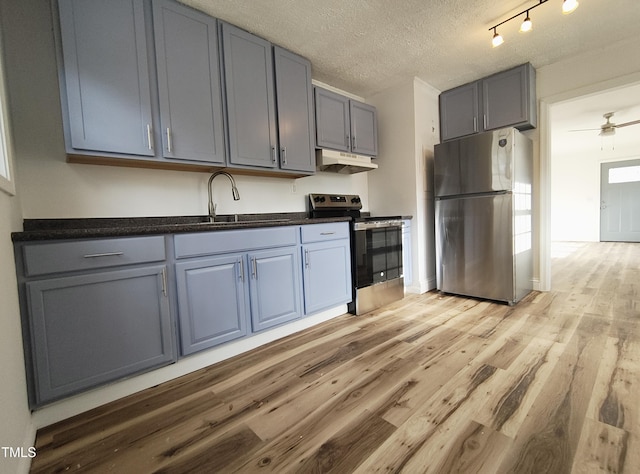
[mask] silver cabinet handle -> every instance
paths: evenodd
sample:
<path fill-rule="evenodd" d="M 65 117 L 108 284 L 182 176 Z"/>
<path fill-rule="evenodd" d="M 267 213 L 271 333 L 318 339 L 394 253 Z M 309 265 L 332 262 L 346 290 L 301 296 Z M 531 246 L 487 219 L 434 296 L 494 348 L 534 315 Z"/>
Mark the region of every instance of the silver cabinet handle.
<path fill-rule="evenodd" d="M 166 297 L 167 295 L 167 275 L 166 268 L 163 268 L 162 271 L 162 291 L 164 296 Z"/>
<path fill-rule="evenodd" d="M 276 147 L 274 146 L 271 147 L 272 155 L 272 162 L 275 164 L 277 160 L 276 153 Z"/>
<path fill-rule="evenodd" d="M 478 124 L 477 117 L 473 117 L 473 131 L 476 132 L 478 131 Z"/>
<path fill-rule="evenodd" d="M 321 235 L 332 235 L 336 233 L 335 231 L 330 231 L 332 232 L 321 232 L 320 236 Z"/>
<path fill-rule="evenodd" d="M 171 131 L 169 127 L 166 128 L 167 140 L 167 150 L 170 154 L 172 151 L 172 144 Z"/>
<path fill-rule="evenodd" d="M 282 162 L 285 166 L 287 164 L 286 151 L 286 147 L 281 147 L 281 150 Z"/>
<path fill-rule="evenodd" d="M 487 128 L 487 115 L 485 114 L 483 114 L 483 124 L 485 131 Z"/>
<path fill-rule="evenodd" d="M 239 259 L 237 263 L 239 267 L 239 280 L 243 282 L 244 282 L 245 278 L 244 271 L 244 267 L 242 259 Z"/>
<path fill-rule="evenodd" d="M 148 148 L 149 150 L 153 150 L 152 135 L 151 123 L 146 125 L 147 134 Z"/>
<path fill-rule="evenodd" d="M 345 145 L 348 147 L 350 147 L 351 141 L 351 137 L 348 133 L 346 136 L 346 141 Z"/>
<path fill-rule="evenodd" d="M 251 257 L 252 273 L 252 277 L 253 279 L 257 279 L 257 268 L 256 259 L 254 256 L 252 259 Z"/>
<path fill-rule="evenodd" d="M 309 268 L 310 263 L 309 254 L 309 250 L 307 249 L 305 249 L 305 268 Z"/>
<path fill-rule="evenodd" d="M 352 137 L 352 149 L 354 152 L 357 148 L 357 144 L 356 137 L 354 134 Z"/>
<path fill-rule="evenodd" d="M 91 254 L 87 254 L 82 257 L 86 258 L 94 258 L 103 257 L 120 256 L 124 254 L 124 252 L 118 251 L 114 252 L 110 252 Z"/>

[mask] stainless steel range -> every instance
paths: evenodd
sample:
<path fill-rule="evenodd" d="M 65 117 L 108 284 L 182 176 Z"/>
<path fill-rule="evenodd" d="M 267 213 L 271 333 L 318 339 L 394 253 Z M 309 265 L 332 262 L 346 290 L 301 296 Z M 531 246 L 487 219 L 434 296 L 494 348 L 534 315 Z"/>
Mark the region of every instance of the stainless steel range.
<path fill-rule="evenodd" d="M 351 251 L 352 259 L 353 299 L 349 306 L 349 312 L 359 315 L 373 310 L 387 303 L 403 298 L 404 294 L 404 286 L 402 262 L 402 220 L 400 216 L 384 217 L 374 217 L 361 213 L 362 205 L 359 195 L 316 194 L 309 194 L 310 218 L 327 217 L 351 217 Z"/>

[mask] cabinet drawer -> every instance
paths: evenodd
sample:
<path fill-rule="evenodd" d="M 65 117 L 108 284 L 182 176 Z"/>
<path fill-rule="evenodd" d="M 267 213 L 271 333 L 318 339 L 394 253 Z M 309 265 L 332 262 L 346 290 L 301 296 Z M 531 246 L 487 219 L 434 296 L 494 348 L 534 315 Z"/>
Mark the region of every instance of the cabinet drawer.
<path fill-rule="evenodd" d="M 302 226 L 301 229 L 302 243 L 306 243 L 339 239 L 349 238 L 349 222 L 340 222 L 338 223 L 316 224 L 306 225 Z"/>
<path fill-rule="evenodd" d="M 62 272 L 110 267 L 165 260 L 165 245 L 163 236 L 151 236 L 147 237 L 141 237 L 53 242 L 25 245 L 23 250 L 26 276 L 32 276 Z"/>
<path fill-rule="evenodd" d="M 175 235 L 174 240 L 176 258 L 183 258 L 223 253 L 293 245 L 297 245 L 296 227 L 292 226 L 278 227 L 256 229 L 229 230 Z"/>

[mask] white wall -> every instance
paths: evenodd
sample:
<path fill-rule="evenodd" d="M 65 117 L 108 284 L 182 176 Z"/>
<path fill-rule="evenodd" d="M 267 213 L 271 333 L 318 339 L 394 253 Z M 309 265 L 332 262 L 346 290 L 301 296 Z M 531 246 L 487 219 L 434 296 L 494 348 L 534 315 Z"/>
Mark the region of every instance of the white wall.
<path fill-rule="evenodd" d="M 27 396 L 17 284 L 11 233 L 22 229 L 19 198 L 0 191 L 0 361 L 0 401 L 0 447 L 22 448 L 25 452 L 34 445 L 35 429 L 27 403 Z M 7 82 L 7 90 L 10 95 L 12 83 L 10 73 L 16 66 L 15 57 L 12 53 L 10 37 L 13 31 L 21 27 L 15 20 L 13 12 L 17 2 L 0 1 L 2 41 L 5 52 L 3 59 Z M 13 473 L 27 472 L 31 459 L 22 457 L 10 458 L 3 450 L 0 454 L 0 472 Z M 11 127 L 11 118 L 14 104 L 10 102 L 9 127 Z M 16 143 L 14 139 L 14 151 L 18 151 Z"/>
<path fill-rule="evenodd" d="M 368 99 L 378 109 L 379 144 L 378 169 L 369 173 L 370 209 L 376 215 L 413 215 L 411 227 L 413 286 L 408 290 L 421 293 L 435 287 L 435 252 L 433 232 L 433 203 L 432 176 L 433 146 L 439 141 L 438 114 L 438 91 L 419 79 L 411 79 L 397 87 L 389 89 Z"/>
<path fill-rule="evenodd" d="M 600 49 L 543 67 L 537 69 L 537 94 L 540 116 L 538 129 L 530 134 L 534 141 L 534 156 L 537 158 L 534 165 L 534 183 L 535 201 L 534 218 L 535 226 L 538 230 L 534 243 L 538 256 L 535 262 L 534 274 L 539 275 L 539 283 L 536 289 L 547 290 L 551 289 L 551 266 L 550 253 L 552 204 L 551 171 L 554 161 L 551 150 L 550 110 L 553 104 L 616 87 L 640 82 L 640 37 L 604 46 Z"/>
<path fill-rule="evenodd" d="M 27 403 L 27 398 L 19 307 L 13 250 L 10 233 L 22 229 L 17 199 L 0 191 L 0 361 L 0 401 L 0 446 L 26 449 L 33 446 L 35 431 Z M 8 458 L 0 451 L 0 472 L 26 472 L 28 465 L 27 459 Z"/>

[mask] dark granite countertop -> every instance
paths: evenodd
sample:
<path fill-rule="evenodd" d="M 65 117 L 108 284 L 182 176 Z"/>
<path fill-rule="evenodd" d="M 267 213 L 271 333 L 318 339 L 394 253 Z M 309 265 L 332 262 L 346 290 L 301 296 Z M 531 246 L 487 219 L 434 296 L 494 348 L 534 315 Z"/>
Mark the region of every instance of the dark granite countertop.
<path fill-rule="evenodd" d="M 323 218 L 309 218 L 307 213 L 274 213 L 270 214 L 247 214 L 237 215 L 237 222 L 234 215 L 218 215 L 215 223 L 210 223 L 207 216 L 132 217 L 126 218 L 82 218 L 60 219 L 25 219 L 23 225 L 23 231 L 12 233 L 12 241 L 31 241 L 145 235 L 216 231 L 223 230 L 296 225 L 351 221 L 349 217 Z"/>

